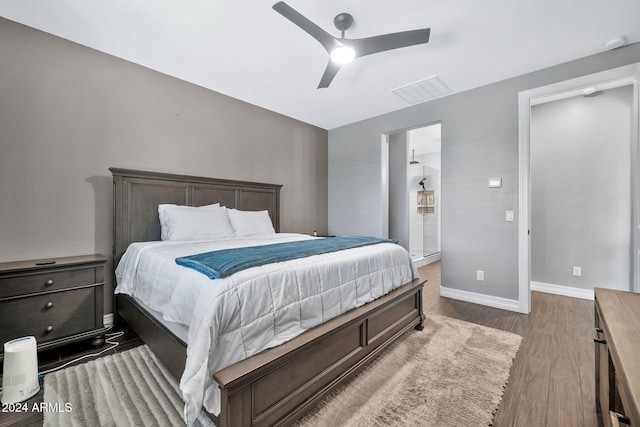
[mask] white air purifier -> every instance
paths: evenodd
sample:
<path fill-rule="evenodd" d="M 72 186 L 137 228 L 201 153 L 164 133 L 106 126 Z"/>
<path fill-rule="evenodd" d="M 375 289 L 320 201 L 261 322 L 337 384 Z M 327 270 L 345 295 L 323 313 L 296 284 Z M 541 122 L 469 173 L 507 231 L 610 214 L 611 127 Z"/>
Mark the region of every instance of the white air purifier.
<path fill-rule="evenodd" d="M 10 404 L 24 401 L 36 394 L 39 390 L 37 350 L 37 343 L 35 337 L 30 336 L 15 339 L 4 343 L 4 360 L 1 401 L 4 404 Z"/>

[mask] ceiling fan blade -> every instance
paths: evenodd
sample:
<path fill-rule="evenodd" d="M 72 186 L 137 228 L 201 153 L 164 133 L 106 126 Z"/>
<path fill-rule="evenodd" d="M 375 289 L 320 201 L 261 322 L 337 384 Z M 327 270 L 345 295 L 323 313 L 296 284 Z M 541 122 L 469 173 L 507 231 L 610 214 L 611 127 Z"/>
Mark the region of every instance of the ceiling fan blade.
<path fill-rule="evenodd" d="M 359 39 L 345 40 L 345 44 L 351 45 L 356 51 L 356 57 L 359 57 L 384 51 L 420 44 L 428 43 L 430 34 L 430 28 L 422 29 L 388 34 Z"/>
<path fill-rule="evenodd" d="M 280 1 L 273 5 L 272 8 L 313 37 L 329 52 L 341 45 L 336 39 L 324 30 L 292 8 L 284 2 Z"/>
<path fill-rule="evenodd" d="M 341 65 L 334 62 L 330 60 L 318 86 L 318 88 L 326 88 L 328 87 L 339 70 Z"/>

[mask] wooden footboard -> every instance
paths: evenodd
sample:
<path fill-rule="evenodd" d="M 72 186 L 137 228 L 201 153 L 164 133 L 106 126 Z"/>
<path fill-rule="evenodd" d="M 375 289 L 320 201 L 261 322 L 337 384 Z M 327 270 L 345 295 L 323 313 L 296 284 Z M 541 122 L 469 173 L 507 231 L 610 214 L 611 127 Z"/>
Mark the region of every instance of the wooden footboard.
<path fill-rule="evenodd" d="M 280 346 L 270 349 L 218 372 L 212 375 L 222 391 L 222 411 L 219 420 L 219 427 L 286 425 L 300 417 L 339 385 L 347 380 L 397 338 L 413 327 L 421 328 L 423 319 L 422 302 L 422 290 L 424 281 L 416 280 L 384 297 L 319 326 Z"/>
<path fill-rule="evenodd" d="M 422 329 L 423 318 L 422 301 L 423 280 L 417 279 L 381 298 L 312 329 L 292 340 L 277 347 L 265 351 L 213 374 L 213 378 L 220 386 L 222 399 L 220 416 L 210 416 L 219 427 L 286 425 L 300 417 L 338 386 L 346 381 L 390 344 L 411 328 Z M 184 368 L 186 349 L 183 343 L 133 300 L 124 295 L 117 295 L 117 312 L 145 342 L 172 374 L 179 380 Z"/>

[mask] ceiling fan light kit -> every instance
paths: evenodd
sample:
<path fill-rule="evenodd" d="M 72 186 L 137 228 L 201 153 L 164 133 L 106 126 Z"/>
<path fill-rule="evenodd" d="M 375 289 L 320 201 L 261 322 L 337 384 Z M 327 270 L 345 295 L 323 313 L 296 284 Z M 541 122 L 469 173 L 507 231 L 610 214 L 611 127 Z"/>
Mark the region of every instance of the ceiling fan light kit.
<path fill-rule="evenodd" d="M 333 49 L 330 53 L 330 57 L 333 62 L 343 65 L 352 61 L 355 59 L 356 53 L 353 47 L 347 45 L 343 45 Z M 344 32 L 353 24 L 353 16 L 347 13 L 339 13 L 334 19 L 334 24 L 337 29 L 341 31 L 341 40 L 344 40 Z"/>
<path fill-rule="evenodd" d="M 330 56 L 332 61 L 338 64 L 345 64 L 351 62 L 355 58 L 356 54 L 355 50 L 349 46 L 340 46 L 331 51 Z"/>
<path fill-rule="evenodd" d="M 330 60 L 317 88 L 327 88 L 339 70 L 341 66 L 359 57 L 394 49 L 428 43 L 430 34 L 430 28 L 386 34 L 358 39 L 348 39 L 344 37 L 344 33 L 353 23 L 353 16 L 347 13 L 340 13 L 334 19 L 334 24 L 341 33 L 341 37 L 337 38 L 331 35 L 317 25 L 282 1 L 273 4 L 273 9 L 318 41 L 330 55 Z"/>

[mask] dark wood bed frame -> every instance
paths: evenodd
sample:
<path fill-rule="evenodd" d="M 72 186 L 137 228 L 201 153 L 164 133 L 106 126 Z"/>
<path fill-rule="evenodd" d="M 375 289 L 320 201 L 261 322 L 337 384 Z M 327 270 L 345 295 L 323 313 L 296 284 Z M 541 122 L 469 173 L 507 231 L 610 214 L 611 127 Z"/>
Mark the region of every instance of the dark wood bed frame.
<path fill-rule="evenodd" d="M 425 280 L 416 279 L 372 302 L 324 323 L 277 347 L 265 351 L 212 374 L 221 391 L 221 411 L 219 415 L 208 414 L 219 427 L 248 426 L 287 425 L 301 416 L 411 328 L 423 329 L 422 291 Z M 225 206 L 245 210 L 269 210 L 276 231 L 280 231 L 280 185 L 236 181 L 111 168 L 114 184 L 114 267 L 131 242 L 160 240 L 160 228 L 157 211 L 158 204 L 169 203 L 197 206 L 218 202 Z M 133 299 L 119 293 L 116 297 L 116 319 L 127 323 L 149 347 L 177 380 L 182 376 L 186 360 L 186 343 L 178 338 Z"/>

